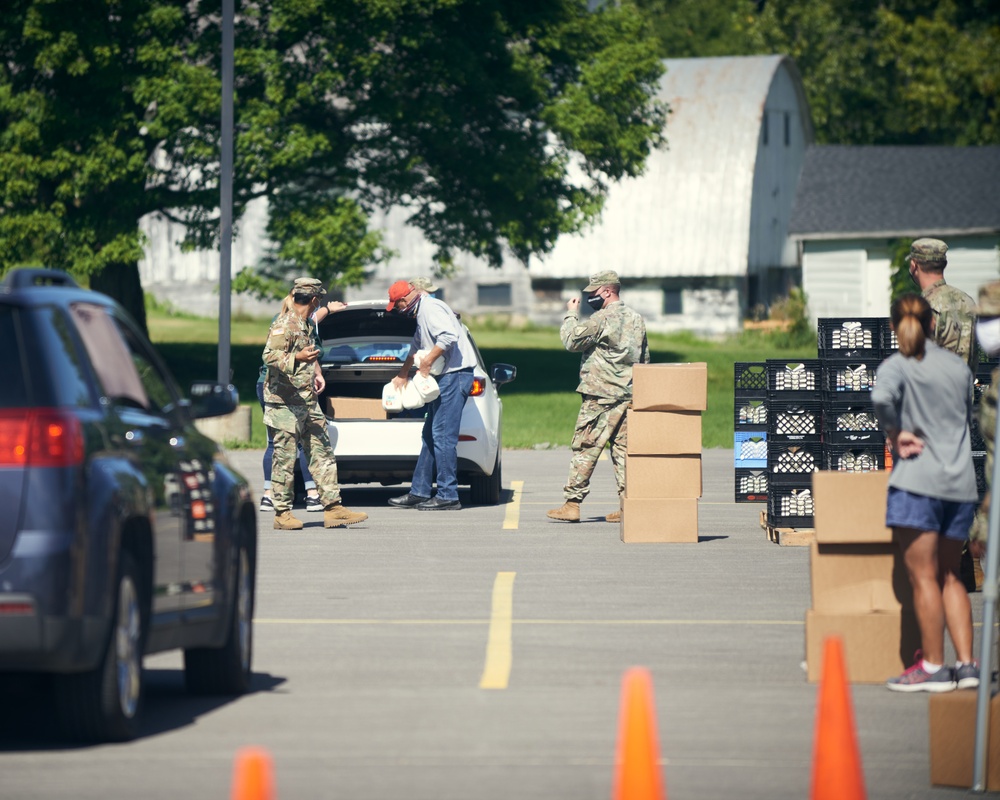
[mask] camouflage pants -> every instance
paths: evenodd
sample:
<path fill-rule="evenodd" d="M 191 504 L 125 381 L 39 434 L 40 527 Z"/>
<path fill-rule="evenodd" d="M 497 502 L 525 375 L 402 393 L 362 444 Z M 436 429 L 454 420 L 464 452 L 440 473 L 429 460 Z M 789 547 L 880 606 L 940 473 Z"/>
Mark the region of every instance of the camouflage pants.
<path fill-rule="evenodd" d="M 572 445 L 573 455 L 571 459 L 568 481 L 564 489 L 565 500 L 572 502 L 582 502 L 590 492 L 590 479 L 598 459 L 606 445 L 610 445 L 611 454 L 619 496 L 625 492 L 625 456 L 627 448 L 627 436 L 626 415 L 631 399 L 610 400 L 584 395 L 577 421 Z"/>
<path fill-rule="evenodd" d="M 991 383 L 981 400 L 979 412 L 979 426 L 986 445 L 985 473 L 988 489 L 978 510 L 970 534 L 971 539 L 987 542 L 989 527 L 989 511 L 991 503 L 993 465 L 995 444 L 994 440 L 997 420 L 998 392 L 1000 388 L 1000 371 L 994 370 L 991 376 Z"/>
<path fill-rule="evenodd" d="M 275 513 L 291 510 L 294 490 L 294 467 L 297 456 L 297 443 L 300 442 L 324 507 L 341 501 L 335 457 L 330 442 L 325 416 L 315 403 L 308 413 L 301 415 L 296 414 L 296 431 L 292 432 L 274 428 L 273 433 L 274 450 L 272 468 L 272 497 Z"/>

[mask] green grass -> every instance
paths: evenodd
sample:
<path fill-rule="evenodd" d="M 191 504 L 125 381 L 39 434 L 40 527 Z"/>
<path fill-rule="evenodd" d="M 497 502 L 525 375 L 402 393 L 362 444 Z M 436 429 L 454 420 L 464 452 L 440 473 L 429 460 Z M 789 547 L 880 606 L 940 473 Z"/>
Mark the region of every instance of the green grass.
<path fill-rule="evenodd" d="M 530 328 L 520 331 L 489 324 L 471 328 L 487 366 L 501 361 L 515 365 L 519 371 L 516 380 L 500 389 L 504 404 L 504 447 L 521 448 L 568 446 L 581 400 L 575 391 L 579 378 L 580 356 L 563 350 L 556 328 Z M 706 362 L 708 366 L 708 408 L 703 417 L 703 443 L 705 447 L 731 447 L 733 442 L 733 363 L 763 360 L 770 358 L 816 358 L 816 344 L 785 348 L 779 347 L 772 334 L 749 332 L 714 343 L 686 334 L 649 334 L 649 343 L 653 362 Z M 148 323 L 152 339 L 184 389 L 195 379 L 214 379 L 217 373 L 217 321 L 172 315 L 156 308 L 149 310 Z M 254 389 L 269 320 L 239 320 L 232 323 L 231 367 L 241 399 L 253 409 L 252 441 L 243 447 L 263 447 L 266 441 Z"/>

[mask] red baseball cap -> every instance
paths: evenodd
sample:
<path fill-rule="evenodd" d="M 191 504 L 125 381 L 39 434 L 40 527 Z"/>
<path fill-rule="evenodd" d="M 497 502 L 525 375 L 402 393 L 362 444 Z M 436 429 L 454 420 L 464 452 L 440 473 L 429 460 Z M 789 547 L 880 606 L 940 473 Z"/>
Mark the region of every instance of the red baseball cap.
<path fill-rule="evenodd" d="M 392 311 L 397 301 L 410 293 L 414 290 L 412 285 L 407 280 L 398 280 L 389 288 L 388 292 L 389 302 L 386 308 L 387 311 Z"/>

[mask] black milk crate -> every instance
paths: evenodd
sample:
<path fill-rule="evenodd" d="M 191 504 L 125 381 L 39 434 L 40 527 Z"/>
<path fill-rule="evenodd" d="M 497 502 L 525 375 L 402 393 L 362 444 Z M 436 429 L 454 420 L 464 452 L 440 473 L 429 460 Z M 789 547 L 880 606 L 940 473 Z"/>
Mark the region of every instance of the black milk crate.
<path fill-rule="evenodd" d="M 822 436 L 823 414 L 823 404 L 818 401 L 786 401 L 772 401 L 769 408 L 768 437 L 769 441 L 787 442 L 802 441 L 820 441 Z"/>
<path fill-rule="evenodd" d="M 1000 365 L 1000 354 L 991 356 L 987 352 L 977 345 L 976 374 L 984 373 L 988 375 L 996 368 Z"/>
<path fill-rule="evenodd" d="M 820 359 L 793 361 L 770 359 L 766 362 L 768 378 L 768 396 L 770 400 L 820 400 L 822 384 L 821 385 L 822 372 Z"/>
<path fill-rule="evenodd" d="M 894 331 L 891 326 L 891 322 L 889 317 L 882 318 L 882 355 L 883 359 L 898 351 L 898 340 Z"/>
<path fill-rule="evenodd" d="M 821 469 L 823 461 L 823 444 L 819 441 L 804 441 L 800 442 L 774 441 L 769 439 L 767 445 L 767 465 L 769 476 L 776 476 L 792 475 L 807 476 L 813 472 Z"/>
<path fill-rule="evenodd" d="M 886 451 L 884 439 L 874 442 L 844 443 L 827 443 L 824 448 L 824 469 L 831 471 L 856 472 L 860 473 L 867 472 L 884 471 L 886 467 L 885 451 Z"/>
<path fill-rule="evenodd" d="M 979 410 L 977 408 L 972 414 L 970 426 L 970 443 L 972 451 L 985 451 L 986 445 L 980 426 Z"/>
<path fill-rule="evenodd" d="M 974 404 L 977 408 L 983 396 L 989 388 L 991 384 L 991 376 L 977 375 L 974 380 Z"/>
<path fill-rule="evenodd" d="M 830 359 L 823 363 L 823 395 L 825 403 L 844 402 L 870 402 L 870 394 L 875 385 L 878 362 L 853 359 L 842 361 Z"/>
<path fill-rule="evenodd" d="M 975 471 L 978 495 L 980 502 L 984 497 L 988 488 L 988 482 L 990 478 L 986 473 L 986 452 L 973 452 L 972 457 Z"/>
<path fill-rule="evenodd" d="M 771 475 L 767 501 L 768 505 L 767 521 L 770 526 L 778 528 L 813 528 L 814 504 L 812 493 L 812 476 L 804 476 L 800 479 L 792 480 Z"/>
<path fill-rule="evenodd" d="M 766 397 L 768 388 L 766 362 L 734 362 L 734 394 L 736 398 L 758 398 L 762 399 Z"/>
<path fill-rule="evenodd" d="M 818 351 L 821 359 L 832 358 L 855 358 L 878 361 L 882 359 L 883 318 L 875 317 L 857 317 L 853 318 L 820 318 L 817 322 L 817 331 Z"/>
<path fill-rule="evenodd" d="M 768 423 L 768 401 L 764 398 L 744 398 L 736 397 L 734 403 L 734 430 L 766 430 Z"/>
<path fill-rule="evenodd" d="M 768 474 L 766 469 L 756 469 L 736 468 L 735 473 L 735 502 L 766 502 L 768 493 Z"/>
<path fill-rule="evenodd" d="M 1000 364 L 993 362 L 980 362 L 976 367 L 976 371 L 975 372 L 976 378 L 981 380 L 988 385 L 992 382 L 992 376 L 993 372 Z"/>
<path fill-rule="evenodd" d="M 823 418 L 824 441 L 830 443 L 843 443 L 876 442 L 884 441 L 884 436 L 879 425 L 872 405 L 867 397 L 864 402 L 829 402 L 825 404 Z"/>

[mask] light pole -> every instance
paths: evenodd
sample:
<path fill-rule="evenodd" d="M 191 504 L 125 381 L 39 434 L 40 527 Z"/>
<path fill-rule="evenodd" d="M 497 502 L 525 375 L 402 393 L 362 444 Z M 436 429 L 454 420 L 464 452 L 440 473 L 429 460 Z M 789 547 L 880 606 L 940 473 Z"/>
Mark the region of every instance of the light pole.
<path fill-rule="evenodd" d="M 232 200 L 233 182 L 233 140 L 234 30 L 234 0 L 222 0 L 222 52 L 221 75 L 222 81 L 220 179 L 220 255 L 219 300 L 218 381 L 223 386 L 230 385 L 231 325 Z"/>

